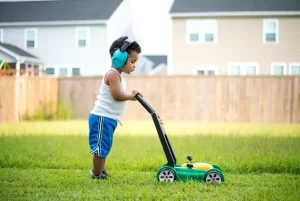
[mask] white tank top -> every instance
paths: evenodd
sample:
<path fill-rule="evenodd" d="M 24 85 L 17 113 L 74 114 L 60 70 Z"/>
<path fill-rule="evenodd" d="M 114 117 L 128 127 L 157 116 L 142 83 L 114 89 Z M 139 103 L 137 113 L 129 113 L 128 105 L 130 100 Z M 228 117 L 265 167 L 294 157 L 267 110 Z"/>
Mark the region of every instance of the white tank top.
<path fill-rule="evenodd" d="M 111 93 L 110 88 L 105 82 L 105 78 L 106 74 L 105 74 L 102 80 L 102 82 L 99 88 L 99 93 L 97 96 L 94 107 L 91 113 L 97 115 L 114 119 L 118 121 L 119 121 L 120 116 L 124 109 L 125 105 L 125 101 L 117 101 L 113 98 Z M 126 90 L 126 85 L 124 80 L 122 76 L 120 74 L 121 81 L 120 86 L 120 90 L 123 92 L 127 91 Z M 119 72 L 115 69 L 113 68 L 108 71 L 112 70 L 116 71 L 119 75 Z"/>

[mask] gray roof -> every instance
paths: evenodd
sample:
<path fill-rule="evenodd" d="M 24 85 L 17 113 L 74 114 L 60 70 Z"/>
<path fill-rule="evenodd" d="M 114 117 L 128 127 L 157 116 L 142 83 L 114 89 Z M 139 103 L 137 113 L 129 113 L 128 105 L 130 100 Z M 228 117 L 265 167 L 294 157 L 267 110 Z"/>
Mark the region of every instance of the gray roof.
<path fill-rule="evenodd" d="M 170 13 L 178 13 L 201 12 L 252 12 L 257 11 L 261 12 L 270 11 L 274 12 L 279 11 L 300 11 L 300 0 L 175 0 L 171 8 Z"/>
<path fill-rule="evenodd" d="M 10 51 L 19 56 L 24 57 L 34 58 L 36 59 L 38 58 L 33 55 L 18 47 L 14 45 L 6 43 L 1 43 L 0 41 L 0 46 Z"/>
<path fill-rule="evenodd" d="M 49 1 L 34 1 L 12 2 L 0 2 L 0 6 L 1 10 L 0 15 L 0 22 L 24 22 L 47 21 L 60 21 L 83 20 L 105 20 L 109 19 L 112 14 L 120 4 L 123 0 L 51 0 Z"/>
<path fill-rule="evenodd" d="M 154 68 L 160 64 L 162 64 L 162 63 L 167 65 L 167 56 L 165 55 L 142 55 L 147 58 L 153 62 L 153 66 Z"/>

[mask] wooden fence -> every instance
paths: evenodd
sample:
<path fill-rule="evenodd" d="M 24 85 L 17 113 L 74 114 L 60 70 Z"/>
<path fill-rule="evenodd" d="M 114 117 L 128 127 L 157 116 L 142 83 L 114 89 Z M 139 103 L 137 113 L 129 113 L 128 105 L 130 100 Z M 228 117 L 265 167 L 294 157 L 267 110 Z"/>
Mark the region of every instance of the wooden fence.
<path fill-rule="evenodd" d="M 300 123 L 300 76 L 241 76 L 236 77 L 228 76 L 132 76 L 126 78 L 127 88 L 141 91 L 145 98 L 163 118 L 170 120 L 193 120 L 211 122 L 257 122 Z M 0 121 L 19 118 L 21 114 L 27 111 L 31 114 L 35 107 L 47 103 L 50 99 L 54 102 L 66 101 L 73 107 L 76 117 L 87 119 L 88 114 L 93 107 L 102 77 L 53 78 L 46 77 L 24 78 L 19 79 L 19 91 L 16 93 L 16 85 L 18 85 L 16 78 L 4 78 L 0 77 L 0 89 L 2 93 L 0 100 Z M 121 118 L 124 120 L 149 120 L 150 116 L 138 102 L 133 101 L 129 101 Z"/>
<path fill-rule="evenodd" d="M 1 94 L 0 99 L 0 122 L 13 121 L 19 121 L 24 119 L 27 115 L 30 119 L 37 108 L 44 110 L 51 110 L 54 114 L 57 106 L 58 98 L 58 81 L 56 78 L 46 77 L 24 77 L 26 76 L 16 77 L 5 76 L 0 78 L 0 90 Z"/>

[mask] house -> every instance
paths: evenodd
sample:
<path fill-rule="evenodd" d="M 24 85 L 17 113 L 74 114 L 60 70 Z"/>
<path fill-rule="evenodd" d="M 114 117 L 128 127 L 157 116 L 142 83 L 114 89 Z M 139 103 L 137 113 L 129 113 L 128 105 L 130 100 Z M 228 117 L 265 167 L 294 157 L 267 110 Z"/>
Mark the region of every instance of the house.
<path fill-rule="evenodd" d="M 0 60 L 4 61 L 8 64 L 10 68 L 15 69 L 20 69 L 21 71 L 22 72 L 18 71 L 17 74 L 20 75 L 26 74 L 29 75 L 41 75 L 41 70 L 43 63 L 40 59 L 33 55 L 27 52 L 20 48 L 13 45 L 0 42 Z M 28 70 L 28 69 L 32 70 L 32 72 L 26 70 Z M 14 73 L 13 71 L 9 74 Z"/>
<path fill-rule="evenodd" d="M 162 55 L 150 54 L 152 55 L 145 54 L 141 54 L 139 57 L 139 59 L 136 64 L 136 68 L 132 75 L 150 75 L 148 76 L 155 75 L 167 75 L 167 68 L 168 70 L 167 61 L 167 55 Z"/>
<path fill-rule="evenodd" d="M 173 4 L 169 12 L 172 23 L 171 51 L 169 56 L 168 65 L 168 74 L 175 75 L 181 74 L 198 75 L 300 75 L 300 4 L 298 0 L 250 0 L 174 0 Z"/>
<path fill-rule="evenodd" d="M 113 40 L 127 33 L 134 38 L 134 26 L 131 21 L 130 0 L 124 0 L 57 0 L 37 1 L 33 1 L 13 2 L 0 2 L 1 11 L 0 14 L 0 39 L 3 44 L 10 44 L 38 58 L 42 61 L 45 72 L 50 75 L 63 76 L 71 76 L 80 75 L 84 76 L 101 75 L 110 67 L 109 47 Z M 15 68 L 21 68 L 17 64 Z"/>

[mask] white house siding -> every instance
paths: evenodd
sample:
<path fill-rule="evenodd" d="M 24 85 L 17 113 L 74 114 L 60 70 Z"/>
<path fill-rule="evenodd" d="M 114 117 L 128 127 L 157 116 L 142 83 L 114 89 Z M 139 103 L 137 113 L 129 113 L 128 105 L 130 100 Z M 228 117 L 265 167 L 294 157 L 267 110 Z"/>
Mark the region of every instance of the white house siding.
<path fill-rule="evenodd" d="M 38 57 L 45 63 L 45 67 L 49 66 L 60 67 L 65 67 L 72 68 L 72 66 L 79 67 L 82 75 L 102 75 L 107 65 L 107 61 L 105 57 L 105 54 L 107 50 L 106 42 L 107 38 L 105 25 L 88 25 L 56 26 L 40 26 L 6 27 L 1 27 L 3 30 L 4 40 L 3 42 L 12 44 L 24 49 L 29 52 Z M 85 27 L 89 29 L 88 45 L 87 48 L 76 48 L 76 27 Z M 36 48 L 32 49 L 27 49 L 25 39 L 25 29 L 37 29 Z"/>

